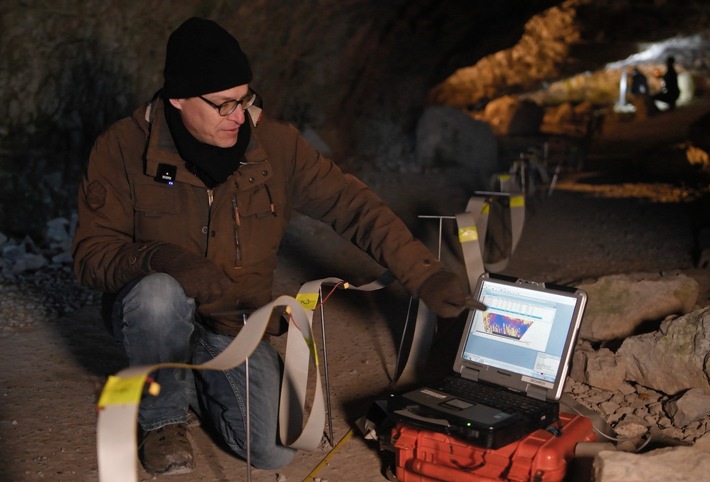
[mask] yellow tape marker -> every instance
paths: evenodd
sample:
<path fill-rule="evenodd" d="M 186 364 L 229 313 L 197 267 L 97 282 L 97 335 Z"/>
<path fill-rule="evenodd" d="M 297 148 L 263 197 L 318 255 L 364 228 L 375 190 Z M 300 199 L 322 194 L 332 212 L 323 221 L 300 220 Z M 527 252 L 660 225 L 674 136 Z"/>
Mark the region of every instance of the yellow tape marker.
<path fill-rule="evenodd" d="M 512 177 L 508 174 L 499 174 L 498 177 L 499 181 L 503 182 L 505 181 L 509 181 L 511 178 Z"/>
<path fill-rule="evenodd" d="M 312 338 L 305 338 L 304 336 L 304 339 L 314 360 L 315 365 L 319 367 L 318 357 L 315 342 Z"/>
<path fill-rule="evenodd" d="M 514 196 L 510 198 L 510 206 L 513 207 L 524 207 L 525 203 L 524 196 Z"/>
<path fill-rule="evenodd" d="M 136 404 L 140 403 L 144 384 L 146 379 L 146 375 L 137 375 L 126 378 L 122 378 L 114 376 L 109 376 L 100 397 L 98 401 L 98 407 L 103 408 L 109 405 L 115 405 Z"/>
<path fill-rule="evenodd" d="M 480 212 L 485 215 L 490 213 L 490 205 L 487 201 L 486 203 L 484 203 Z"/>
<path fill-rule="evenodd" d="M 458 233 L 458 238 L 461 243 L 474 241 L 478 241 L 478 235 L 477 230 L 475 226 L 468 226 L 459 228 Z"/>
<path fill-rule="evenodd" d="M 314 311 L 316 307 L 318 300 L 318 293 L 306 293 L 302 294 L 300 293 L 296 295 L 296 299 L 301 305 L 303 309 Z"/>

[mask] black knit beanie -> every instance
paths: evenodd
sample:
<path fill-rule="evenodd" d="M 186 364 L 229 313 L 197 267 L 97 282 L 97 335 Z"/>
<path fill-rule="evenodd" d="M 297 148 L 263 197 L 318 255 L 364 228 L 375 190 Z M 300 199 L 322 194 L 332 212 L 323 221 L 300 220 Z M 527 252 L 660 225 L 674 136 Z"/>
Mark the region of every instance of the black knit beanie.
<path fill-rule="evenodd" d="M 247 58 L 236 39 L 222 27 L 210 20 L 192 17 L 179 26 L 170 36 L 167 45 L 162 96 L 166 98 L 187 98 L 225 90 L 249 83 L 252 78 L 252 72 Z"/>

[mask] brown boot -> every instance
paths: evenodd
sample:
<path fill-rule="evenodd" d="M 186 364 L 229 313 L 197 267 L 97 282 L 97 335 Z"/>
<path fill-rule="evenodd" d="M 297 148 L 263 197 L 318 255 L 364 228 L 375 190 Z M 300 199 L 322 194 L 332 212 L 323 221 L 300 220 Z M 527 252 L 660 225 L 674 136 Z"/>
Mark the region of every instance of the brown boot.
<path fill-rule="evenodd" d="M 139 452 L 141 462 L 146 471 L 154 475 L 182 474 L 191 472 L 195 466 L 193 451 L 191 443 L 188 437 L 187 424 L 171 424 L 152 431 L 143 432 Z"/>

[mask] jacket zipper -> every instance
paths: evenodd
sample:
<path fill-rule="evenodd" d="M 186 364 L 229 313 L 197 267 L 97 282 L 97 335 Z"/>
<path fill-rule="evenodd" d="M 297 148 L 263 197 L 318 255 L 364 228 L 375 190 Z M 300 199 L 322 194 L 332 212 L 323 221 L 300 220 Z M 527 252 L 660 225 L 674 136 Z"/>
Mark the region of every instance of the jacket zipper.
<path fill-rule="evenodd" d="M 213 203 L 214 199 L 213 189 L 207 189 L 208 210 L 207 217 L 207 231 L 205 234 L 205 256 L 209 255 L 208 254 L 210 241 L 211 217 L 212 212 L 211 207 Z"/>
<path fill-rule="evenodd" d="M 232 199 L 234 226 L 235 257 L 234 268 L 242 268 L 242 255 L 241 251 L 239 231 L 240 227 L 240 217 L 236 198 L 236 194 Z"/>

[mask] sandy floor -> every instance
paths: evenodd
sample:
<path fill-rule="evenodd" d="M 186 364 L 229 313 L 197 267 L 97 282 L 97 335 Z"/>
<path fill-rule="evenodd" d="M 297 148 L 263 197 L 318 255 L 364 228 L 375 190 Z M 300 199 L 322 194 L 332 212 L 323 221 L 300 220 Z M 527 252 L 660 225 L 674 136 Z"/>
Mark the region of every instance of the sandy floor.
<path fill-rule="evenodd" d="M 529 279 L 572 283 L 608 274 L 641 271 L 681 270 L 699 279 L 703 290 L 700 304 L 709 305 L 708 270 L 693 269 L 696 229 L 708 225 L 708 193 L 695 202 L 674 185 L 641 182 L 626 171 L 623 178 L 597 174 L 591 157 L 583 173 L 568 173 L 551 196 L 529 202 L 525 229 L 518 250 L 505 272 Z M 97 481 L 98 477 L 95 440 L 97 395 L 106 376 L 123 368 L 124 359 L 100 324 L 97 306 L 89 306 L 62 319 L 46 320 L 0 339 L 2 401 L 0 405 L 1 480 Z M 407 309 L 408 296 L 396 286 L 375 293 L 337 292 L 326 304 L 326 319 L 334 443 L 344 437 L 374 399 L 383 396 L 394 375 L 398 346 Z M 382 271 L 372 261 L 317 223 L 298 217 L 284 245 L 276 293 L 294 294 L 302 282 L 327 276 L 341 277 L 357 285 L 375 278 Z M 468 194 L 464 188 L 447 189 L 447 175 L 431 177 L 372 173 L 364 177 L 429 244 L 436 241 L 436 226 L 417 221 L 416 214 L 453 214 L 463 209 Z M 291 480 L 368 481 L 382 480 L 382 458 L 375 445 L 357 434 L 329 455 L 330 446 L 312 453 L 299 453 L 291 465 L 279 471 L 251 470 L 251 481 Z M 169 477 L 175 481 L 212 481 L 247 480 L 245 463 L 224 452 L 197 424 L 192 429 L 198 467 L 192 474 Z M 456 326 L 444 328 L 433 350 L 435 366 L 446 367 Z M 627 148 L 644 131 L 635 126 L 624 139 L 608 139 Z M 451 262 L 453 250 L 445 248 L 441 258 Z M 152 478 L 138 467 L 139 480 Z M 611 154 L 601 143 L 597 153 Z M 278 339 L 274 343 L 283 350 L 285 340 Z M 433 200 L 423 207 L 422 198 Z"/>

